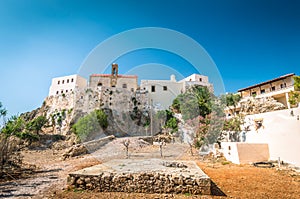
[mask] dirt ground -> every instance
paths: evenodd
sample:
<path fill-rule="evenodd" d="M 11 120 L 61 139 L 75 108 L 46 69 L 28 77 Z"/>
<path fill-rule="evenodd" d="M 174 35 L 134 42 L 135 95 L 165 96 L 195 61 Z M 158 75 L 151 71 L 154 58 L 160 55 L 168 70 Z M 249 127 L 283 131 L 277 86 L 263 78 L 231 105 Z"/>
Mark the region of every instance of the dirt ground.
<path fill-rule="evenodd" d="M 102 160 L 92 155 L 86 155 L 65 160 L 61 158 L 62 152 L 53 152 L 52 150 L 28 151 L 24 151 L 24 161 L 36 165 L 39 172 L 30 178 L 10 181 L 4 183 L 0 183 L 0 198 L 66 198 L 70 199 L 83 198 L 91 199 L 96 198 L 131 198 L 150 198 L 154 199 L 165 198 L 249 198 L 288 198 L 295 199 L 300 198 L 300 174 L 287 169 L 269 168 L 258 168 L 251 165 L 235 165 L 222 160 L 218 161 L 209 159 L 203 160 L 196 156 L 191 156 L 188 146 L 167 144 L 164 151 L 171 157 L 173 151 L 181 150 L 180 155 L 175 159 L 180 160 L 195 160 L 201 169 L 211 178 L 213 183 L 212 196 L 193 196 L 189 195 L 157 194 L 119 193 L 97 193 L 89 191 L 68 190 L 66 180 L 68 173 L 74 171 L 97 164 L 101 163 Z M 116 141 L 102 149 L 102 154 L 106 153 L 106 159 L 112 158 L 109 154 L 116 154 L 120 157 L 120 153 L 114 153 L 113 150 L 120 151 L 121 146 L 115 148 Z M 154 150 L 159 154 L 156 147 L 151 146 L 144 146 L 140 148 L 133 146 L 135 154 L 132 158 L 138 157 L 137 152 L 145 153 L 145 151 Z"/>

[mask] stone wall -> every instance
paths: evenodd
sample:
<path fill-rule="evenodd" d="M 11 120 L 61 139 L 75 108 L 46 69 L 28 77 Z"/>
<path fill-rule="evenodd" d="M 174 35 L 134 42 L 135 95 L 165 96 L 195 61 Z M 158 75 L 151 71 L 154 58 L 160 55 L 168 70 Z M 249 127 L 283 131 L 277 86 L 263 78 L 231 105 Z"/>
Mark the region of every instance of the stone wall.
<path fill-rule="evenodd" d="M 211 195 L 211 180 L 208 178 L 204 178 L 198 177 L 193 175 L 183 176 L 179 174 L 170 174 L 155 172 L 126 173 L 102 172 L 96 175 L 69 174 L 68 180 L 69 188 L 74 189 L 84 189 L 91 190 L 99 192 L 126 192 L 149 193 L 175 193 L 180 194 L 188 193 L 196 195 L 202 194 L 207 195 Z"/>

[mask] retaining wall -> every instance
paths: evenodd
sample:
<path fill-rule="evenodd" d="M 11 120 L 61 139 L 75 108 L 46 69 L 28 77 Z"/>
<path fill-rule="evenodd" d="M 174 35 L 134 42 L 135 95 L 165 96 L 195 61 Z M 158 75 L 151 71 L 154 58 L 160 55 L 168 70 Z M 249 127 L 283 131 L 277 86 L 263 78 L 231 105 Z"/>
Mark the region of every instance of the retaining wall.
<path fill-rule="evenodd" d="M 149 193 L 188 193 L 196 195 L 200 194 L 209 195 L 211 194 L 211 182 L 210 178 L 205 178 L 192 175 L 185 176 L 176 174 L 170 174 L 154 172 L 128 173 L 124 173 L 102 172 L 102 173 L 95 175 L 74 174 L 74 173 L 69 174 L 68 183 L 71 188 L 84 189 L 91 190 L 99 192 L 126 192 Z"/>

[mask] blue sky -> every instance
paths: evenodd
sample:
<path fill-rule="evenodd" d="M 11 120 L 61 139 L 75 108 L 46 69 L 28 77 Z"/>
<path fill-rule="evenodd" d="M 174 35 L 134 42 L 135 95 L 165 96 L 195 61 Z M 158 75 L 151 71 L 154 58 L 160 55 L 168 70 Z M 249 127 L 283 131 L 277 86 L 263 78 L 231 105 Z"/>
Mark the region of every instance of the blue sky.
<path fill-rule="evenodd" d="M 11 114 L 21 113 L 39 107 L 48 93 L 51 78 L 77 73 L 80 66 L 90 51 L 107 38 L 126 30 L 142 27 L 160 27 L 172 29 L 187 35 L 195 40 L 204 47 L 216 64 L 224 81 L 226 92 L 234 92 L 241 88 L 285 74 L 293 72 L 300 76 L 300 1 L 285 0 L 244 0 L 213 0 L 209 1 L 199 0 L 156 0 L 152 1 L 146 0 L 110 0 L 86 1 L 26 0 L 22 1 L 14 0 L 0 0 L 0 100 Z M 117 60 L 124 73 L 136 65 L 146 63 L 153 62 L 171 66 L 175 68 L 182 67 L 185 76 L 192 73 L 188 68 L 185 70 L 186 61 L 166 52 L 148 49 L 142 52 L 137 51 L 121 57 Z"/>

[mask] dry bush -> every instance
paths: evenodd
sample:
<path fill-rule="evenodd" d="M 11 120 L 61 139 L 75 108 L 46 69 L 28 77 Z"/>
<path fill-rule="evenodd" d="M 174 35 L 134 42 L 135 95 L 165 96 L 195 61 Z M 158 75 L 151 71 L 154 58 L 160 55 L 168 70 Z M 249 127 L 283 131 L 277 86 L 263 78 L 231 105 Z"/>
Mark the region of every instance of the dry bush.
<path fill-rule="evenodd" d="M 9 136 L 9 137 L 2 134 L 0 134 L 0 179 L 14 179 L 21 176 L 20 175 L 23 169 L 25 168 L 22 168 L 22 157 L 20 153 L 20 142 L 19 138 L 17 138 L 13 136 Z"/>

